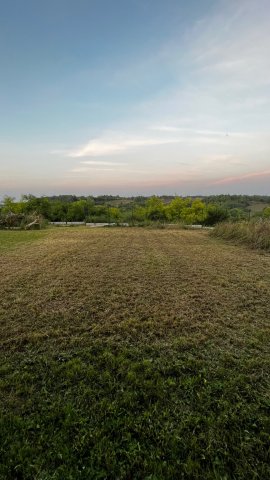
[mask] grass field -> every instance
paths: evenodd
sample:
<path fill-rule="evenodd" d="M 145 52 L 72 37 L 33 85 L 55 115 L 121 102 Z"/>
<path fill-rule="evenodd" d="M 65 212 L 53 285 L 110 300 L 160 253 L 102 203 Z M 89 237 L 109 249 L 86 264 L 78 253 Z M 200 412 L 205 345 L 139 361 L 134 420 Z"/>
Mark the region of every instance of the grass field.
<path fill-rule="evenodd" d="M 36 240 L 40 239 L 47 235 L 48 231 L 47 230 L 33 231 L 25 231 L 21 230 L 15 231 L 10 230 L 4 231 L 6 230 L 0 230 L 0 254 L 6 251 Z"/>
<path fill-rule="evenodd" d="M 53 229 L 42 232 L 22 232 L 23 238 L 19 232 L 0 232 L 1 299 L 0 304 L 1 336 L 1 457 L 0 478 L 6 480 L 140 479 L 263 480 L 270 478 L 269 442 L 270 438 L 270 362 L 269 339 L 270 301 L 270 256 L 244 247 L 230 245 L 209 236 L 205 231 L 126 229 L 89 229 L 83 228 Z"/>

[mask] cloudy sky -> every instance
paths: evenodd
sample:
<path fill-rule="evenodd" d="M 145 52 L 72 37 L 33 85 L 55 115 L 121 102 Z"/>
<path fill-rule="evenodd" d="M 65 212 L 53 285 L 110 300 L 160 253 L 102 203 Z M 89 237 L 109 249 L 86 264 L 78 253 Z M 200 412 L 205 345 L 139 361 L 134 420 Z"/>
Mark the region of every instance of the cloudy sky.
<path fill-rule="evenodd" d="M 33 0 L 10 0 L 1 4 L 0 33 L 0 197 L 7 193 L 18 196 L 22 193 L 47 194 L 60 193 L 95 194 L 184 194 L 235 193 L 270 194 L 270 0 Z"/>

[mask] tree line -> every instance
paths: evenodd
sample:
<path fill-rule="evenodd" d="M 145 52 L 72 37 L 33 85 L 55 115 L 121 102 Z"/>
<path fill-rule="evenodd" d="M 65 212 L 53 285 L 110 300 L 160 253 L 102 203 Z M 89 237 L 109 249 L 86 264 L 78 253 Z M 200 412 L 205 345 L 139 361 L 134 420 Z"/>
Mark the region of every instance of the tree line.
<path fill-rule="evenodd" d="M 220 196 L 211 198 L 212 202 L 198 198 L 170 197 L 162 197 L 154 196 L 149 198 L 141 197 L 126 199 L 111 196 L 97 197 L 80 197 L 65 195 L 57 197 L 36 197 L 32 195 L 23 195 L 20 202 L 6 195 L 0 207 L 0 227 L 7 228 L 26 226 L 31 224 L 38 225 L 45 221 L 50 222 L 90 222 L 99 223 L 103 222 L 120 224 L 125 223 L 132 225 L 145 225 L 153 223 L 170 223 L 199 224 L 207 226 L 211 226 L 226 220 L 241 220 L 250 218 L 248 210 L 239 207 L 234 198 L 231 199 L 231 206 L 227 206 L 230 202 L 229 196 L 224 196 L 222 204 Z M 262 203 L 263 207 L 261 215 L 266 218 L 270 218 L 270 207 L 265 207 L 265 203 Z"/>

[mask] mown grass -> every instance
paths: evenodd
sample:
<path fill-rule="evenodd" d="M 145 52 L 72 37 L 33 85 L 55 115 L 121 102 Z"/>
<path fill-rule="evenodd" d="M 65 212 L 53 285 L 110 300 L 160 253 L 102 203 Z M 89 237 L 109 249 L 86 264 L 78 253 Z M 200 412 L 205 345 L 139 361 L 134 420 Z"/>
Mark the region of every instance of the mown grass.
<path fill-rule="evenodd" d="M 96 230 L 76 229 L 51 230 L 41 242 L 23 245 L 1 256 L 1 294 L 0 311 L 2 347 L 1 354 L 1 479 L 84 479 L 269 479 L 269 406 L 269 308 L 270 264 L 269 257 L 216 241 L 203 232 L 173 230 L 113 229 Z"/>
<path fill-rule="evenodd" d="M 261 249 L 270 250 L 270 220 L 259 220 L 259 221 L 239 222 L 232 223 L 226 222 L 218 224 L 211 232 L 211 235 L 222 238 L 228 240 L 232 240 L 238 243 L 249 245 L 253 248 L 257 248 Z"/>
<path fill-rule="evenodd" d="M 45 230 L 37 231 L 8 230 L 0 230 L 0 252 L 15 248 L 19 245 L 34 241 L 43 238 L 47 233 Z"/>

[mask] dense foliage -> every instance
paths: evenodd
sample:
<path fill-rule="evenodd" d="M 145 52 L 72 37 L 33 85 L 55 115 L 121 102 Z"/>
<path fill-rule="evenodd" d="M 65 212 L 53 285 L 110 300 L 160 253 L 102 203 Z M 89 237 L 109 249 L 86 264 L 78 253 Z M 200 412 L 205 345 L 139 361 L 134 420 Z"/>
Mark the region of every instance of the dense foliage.
<path fill-rule="evenodd" d="M 52 222 L 90 222 L 127 223 L 131 225 L 145 225 L 155 223 L 168 223 L 199 224 L 211 226 L 226 220 L 237 221 L 246 220 L 253 216 L 270 218 L 270 197 L 249 196 L 237 196 L 221 195 L 201 198 L 183 197 L 140 197 L 122 198 L 118 196 L 80 197 L 73 195 L 64 195 L 49 197 L 36 197 L 32 195 L 23 195 L 19 202 L 10 197 L 5 197 L 0 207 L 0 225 L 5 228 L 13 228 L 24 226 L 31 221 L 31 218 L 41 217 Z"/>

